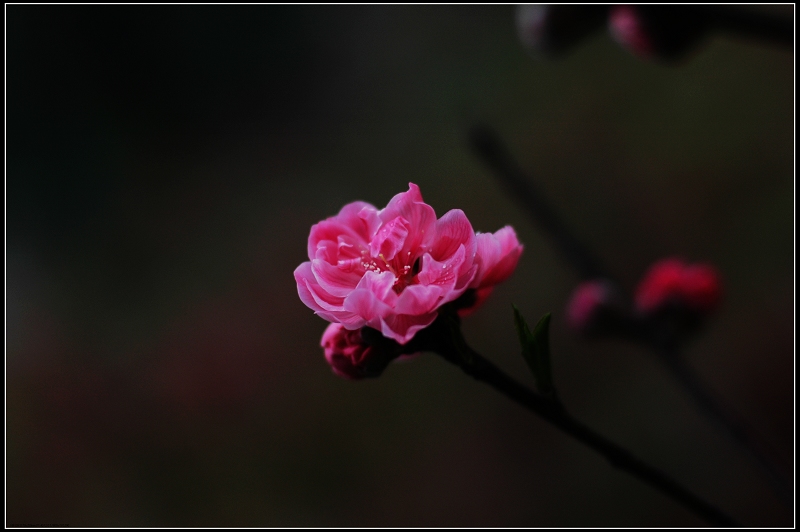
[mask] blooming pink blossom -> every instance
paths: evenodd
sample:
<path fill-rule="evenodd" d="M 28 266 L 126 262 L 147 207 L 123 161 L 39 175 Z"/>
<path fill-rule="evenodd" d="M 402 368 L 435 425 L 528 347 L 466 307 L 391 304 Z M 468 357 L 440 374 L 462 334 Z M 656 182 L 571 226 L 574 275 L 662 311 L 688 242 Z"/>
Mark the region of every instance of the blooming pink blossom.
<path fill-rule="evenodd" d="M 476 235 L 464 213 L 455 208 L 437 220 L 434 209 L 425 203 L 418 187 L 410 182 L 408 191 L 396 195 L 382 211 L 364 202 L 349 203 L 337 215 L 312 226 L 308 243 L 309 261 L 300 265 L 294 272 L 301 300 L 321 317 L 352 331 L 368 325 L 404 345 L 417 333 L 434 321 L 441 306 L 458 298 L 469 288 L 484 290 L 507 278 L 516 266 L 521 248 L 511 227 L 505 228 L 492 235 Z"/>
<path fill-rule="evenodd" d="M 652 313 L 669 304 L 676 304 L 699 313 L 707 313 L 713 310 L 718 304 L 721 297 L 721 285 L 717 271 L 713 266 L 706 264 L 687 264 L 678 258 L 669 258 L 658 262 L 651 267 L 637 288 L 635 300 L 637 309 L 644 313 Z"/>

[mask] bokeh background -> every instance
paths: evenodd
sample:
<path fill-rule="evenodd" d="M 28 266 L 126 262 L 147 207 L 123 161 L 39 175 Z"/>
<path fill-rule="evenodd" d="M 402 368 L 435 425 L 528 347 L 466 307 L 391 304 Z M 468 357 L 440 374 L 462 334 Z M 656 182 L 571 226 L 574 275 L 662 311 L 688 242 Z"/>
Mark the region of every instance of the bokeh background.
<path fill-rule="evenodd" d="M 788 475 L 793 471 L 794 435 L 794 201 L 794 54 L 790 49 L 714 35 L 683 62 L 668 66 L 640 61 L 600 32 L 555 61 L 532 58 L 516 35 L 514 6 L 7 6 L 6 524 L 64 524 L 78 526 L 703 526 L 705 522 L 430 353 L 392 367 L 379 379 L 352 383 L 333 376 L 318 344 L 326 324 L 300 302 L 291 272 L 305 259 L 309 227 L 357 198 L 382 207 L 413 180 L 439 215 L 461 207 L 479 231 L 492 231 L 511 223 L 526 247 L 517 271 L 463 327 L 472 345 L 521 381 L 531 382 L 514 337 L 511 302 L 532 322 L 551 310 L 554 375 L 563 400 L 576 417 L 669 473 L 749 526 L 792 526 L 793 512 L 781 506 L 752 462 L 700 416 L 650 352 L 624 343 L 582 341 L 566 328 L 563 308 L 578 278 L 468 147 L 467 132 L 476 121 L 490 124 L 574 229 L 631 291 L 648 264 L 670 254 L 715 264 L 725 277 L 725 304 L 685 355 L 712 390 L 736 408 L 770 446 Z M 792 18 L 792 5 L 778 12 Z"/>

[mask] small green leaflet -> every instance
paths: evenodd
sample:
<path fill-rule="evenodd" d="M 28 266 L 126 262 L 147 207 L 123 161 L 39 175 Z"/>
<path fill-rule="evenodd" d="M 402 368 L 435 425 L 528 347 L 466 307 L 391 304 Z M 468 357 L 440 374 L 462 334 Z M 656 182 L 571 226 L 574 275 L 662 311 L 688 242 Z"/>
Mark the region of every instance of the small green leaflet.
<path fill-rule="evenodd" d="M 549 325 L 551 317 L 550 313 L 545 314 L 537 324 L 532 333 L 517 307 L 512 305 L 514 310 L 515 324 L 520 341 L 523 356 L 534 376 L 538 390 L 543 396 L 555 399 L 555 392 L 552 379 L 550 359 L 549 338 Z"/>

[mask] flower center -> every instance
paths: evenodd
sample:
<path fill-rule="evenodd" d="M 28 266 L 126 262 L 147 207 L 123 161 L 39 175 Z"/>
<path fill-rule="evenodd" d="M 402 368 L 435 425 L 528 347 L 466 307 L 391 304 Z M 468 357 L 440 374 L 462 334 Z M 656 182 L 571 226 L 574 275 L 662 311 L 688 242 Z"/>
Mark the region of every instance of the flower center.
<path fill-rule="evenodd" d="M 362 255 L 361 266 L 367 271 L 373 271 L 377 273 L 389 271 L 396 277 L 392 289 L 399 294 L 409 285 L 414 284 L 414 279 L 421 269 L 421 257 L 416 257 L 412 264 L 412 256 L 411 252 L 399 253 L 392 259 L 387 261 L 383 253 L 379 253 L 378 257 L 372 257 L 367 249 L 362 249 L 361 254 Z"/>
<path fill-rule="evenodd" d="M 417 257 L 412 266 L 408 264 L 403 265 L 400 273 L 395 273 L 396 279 L 393 286 L 393 290 L 398 294 L 402 292 L 406 286 L 413 284 L 414 279 L 421 269 L 421 257 Z M 410 256 L 410 252 L 408 252 L 408 256 Z"/>

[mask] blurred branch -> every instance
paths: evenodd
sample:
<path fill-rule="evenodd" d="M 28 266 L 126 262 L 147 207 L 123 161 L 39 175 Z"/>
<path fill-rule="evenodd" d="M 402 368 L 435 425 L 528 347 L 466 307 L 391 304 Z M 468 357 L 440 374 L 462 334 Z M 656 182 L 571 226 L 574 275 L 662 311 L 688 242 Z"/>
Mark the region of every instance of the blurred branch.
<path fill-rule="evenodd" d="M 790 481 L 780 474 L 777 465 L 752 429 L 728 407 L 714 397 L 699 378 L 680 356 L 675 339 L 658 334 L 639 320 L 630 318 L 619 332 L 626 339 L 642 343 L 658 356 L 690 397 L 697 409 L 755 461 L 768 479 L 771 486 L 782 502 L 790 506 L 793 502 L 793 490 Z M 614 279 L 600 266 L 598 261 L 586 247 L 570 232 L 543 195 L 520 168 L 494 132 L 486 126 L 478 125 L 470 132 L 470 142 L 474 151 L 493 171 L 498 180 L 508 193 L 517 200 L 577 271 L 583 279 Z"/>
<path fill-rule="evenodd" d="M 522 207 L 543 230 L 555 246 L 576 269 L 585 280 L 602 277 L 610 278 L 598 259 L 575 237 L 555 211 L 538 188 L 530 182 L 493 131 L 485 125 L 476 125 L 470 133 L 470 143 L 473 150 L 483 162 L 493 170 L 496 176 L 509 195 L 517 200 Z"/>
<path fill-rule="evenodd" d="M 701 411 L 722 430 L 726 432 L 737 445 L 749 454 L 765 475 L 783 504 L 791 507 L 793 503 L 793 491 L 790 480 L 780 473 L 773 461 L 767 457 L 772 456 L 746 423 L 736 414 L 715 397 L 703 383 L 699 377 L 683 358 L 676 348 L 650 346 Z"/>

